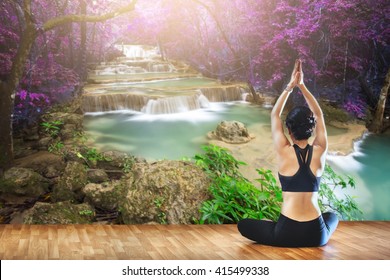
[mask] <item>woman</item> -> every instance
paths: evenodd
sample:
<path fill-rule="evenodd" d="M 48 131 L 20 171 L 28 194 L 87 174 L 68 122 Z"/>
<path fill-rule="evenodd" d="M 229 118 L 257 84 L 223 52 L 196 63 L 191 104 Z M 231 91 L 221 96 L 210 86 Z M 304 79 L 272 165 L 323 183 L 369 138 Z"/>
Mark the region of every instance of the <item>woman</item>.
<path fill-rule="evenodd" d="M 338 225 L 338 217 L 333 213 L 321 213 L 318 203 L 318 192 L 321 176 L 324 170 L 327 150 L 327 133 L 321 108 L 316 100 L 306 87 L 304 83 L 301 60 L 296 60 L 290 81 L 278 99 L 271 113 L 272 134 L 278 160 L 279 177 L 282 188 L 283 200 L 280 217 L 277 222 L 264 220 L 244 219 L 238 223 L 238 228 L 241 234 L 247 238 L 261 244 L 286 247 L 313 247 L 325 245 Z M 301 90 L 308 106 L 299 106 L 291 110 L 286 119 L 286 124 L 292 145 L 284 133 L 281 117 L 282 111 L 289 96 L 296 86 Z M 313 143 L 309 144 L 309 139 L 314 131 Z"/>

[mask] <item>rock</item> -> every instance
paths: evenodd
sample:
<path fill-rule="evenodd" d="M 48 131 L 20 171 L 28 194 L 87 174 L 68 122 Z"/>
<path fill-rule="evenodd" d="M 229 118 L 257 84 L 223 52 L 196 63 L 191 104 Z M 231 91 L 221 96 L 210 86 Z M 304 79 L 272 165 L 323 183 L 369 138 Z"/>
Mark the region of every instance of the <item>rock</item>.
<path fill-rule="evenodd" d="M 208 188 L 210 182 L 206 175 L 200 168 L 189 162 L 177 161 L 162 161 L 153 163 L 135 163 L 131 172 L 126 176 L 126 194 L 119 203 L 119 206 L 124 224 L 128 224 L 149 223 L 153 222 L 173 224 L 188 224 L 193 223 L 193 219 L 199 219 L 199 209 L 203 201 L 209 198 Z"/>
<path fill-rule="evenodd" d="M 94 183 L 100 183 L 105 182 L 109 180 L 108 174 L 102 169 L 91 169 L 93 170 L 88 170 L 87 174 L 88 176 L 88 181 Z"/>
<path fill-rule="evenodd" d="M 48 147 L 53 140 L 51 137 L 43 137 L 41 138 L 37 141 L 36 148 L 40 150 L 47 150 L 48 148 Z"/>
<path fill-rule="evenodd" d="M 19 196 L 38 197 L 48 192 L 49 191 L 50 181 L 31 169 L 20 167 L 13 167 L 5 171 L 3 178 L 0 181 L 0 192 Z"/>
<path fill-rule="evenodd" d="M 131 156 L 126 153 L 117 151 L 105 151 L 101 153 L 104 159 L 105 160 L 102 160 L 97 162 L 97 167 L 102 169 L 115 170 L 121 170 L 126 169 L 130 170 L 133 164 L 137 162 L 145 162 L 145 160 L 141 159 Z"/>
<path fill-rule="evenodd" d="M 212 139 L 216 139 L 228 143 L 233 144 L 237 144 L 246 143 L 253 139 L 255 137 L 252 135 L 250 135 L 247 129 L 243 123 L 236 121 L 223 121 L 217 126 L 216 130 L 208 133 L 208 137 Z"/>
<path fill-rule="evenodd" d="M 76 131 L 77 133 L 77 128 L 76 124 L 64 124 L 62 129 L 60 131 L 60 136 L 63 141 L 70 140 L 74 138 Z"/>
<path fill-rule="evenodd" d="M 86 203 L 74 205 L 67 201 L 64 202 L 52 203 L 46 203 L 38 202 L 30 209 L 25 212 L 23 220 L 24 224 L 90 224 L 94 219 L 95 214 L 94 210 L 90 205 Z"/>
<path fill-rule="evenodd" d="M 51 197 L 54 202 L 70 200 L 73 201 L 81 201 L 83 197 L 81 190 L 87 183 L 87 173 L 86 166 L 78 162 L 68 162 L 68 163 L 63 174 L 60 178 L 58 184 L 54 187 L 53 192 Z"/>
<path fill-rule="evenodd" d="M 111 181 L 113 182 L 108 182 L 100 184 L 90 183 L 85 186 L 82 191 L 85 195 L 84 201 L 100 209 L 105 210 L 114 210 L 118 208 L 118 202 L 125 196 L 124 189 L 124 183 L 120 181 Z"/>
<path fill-rule="evenodd" d="M 52 178 L 57 177 L 61 175 L 65 169 L 66 164 L 62 157 L 46 151 L 40 151 L 36 153 L 22 158 L 20 158 L 15 161 L 15 165 L 19 167 L 29 168 L 42 175 L 47 178 Z"/>

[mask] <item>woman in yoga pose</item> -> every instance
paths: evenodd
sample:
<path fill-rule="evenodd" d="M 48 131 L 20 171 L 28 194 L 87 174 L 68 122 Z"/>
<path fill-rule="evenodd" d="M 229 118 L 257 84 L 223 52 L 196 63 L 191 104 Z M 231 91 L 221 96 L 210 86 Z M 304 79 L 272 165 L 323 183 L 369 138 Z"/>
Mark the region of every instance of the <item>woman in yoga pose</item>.
<path fill-rule="evenodd" d="M 327 150 L 327 134 L 322 111 L 317 101 L 304 84 L 301 60 L 296 60 L 291 79 L 286 88 L 282 93 L 274 106 L 271 114 L 272 136 L 278 159 L 279 179 L 282 187 L 283 199 L 280 216 L 277 222 L 265 220 L 245 219 L 238 222 L 238 229 L 243 236 L 260 244 L 285 247 L 315 247 L 325 245 L 338 225 L 338 217 L 333 213 L 321 213 L 318 203 L 318 192 L 321 176 L 324 170 Z M 292 144 L 284 133 L 281 115 L 288 97 L 296 86 L 301 90 L 308 106 L 299 106 L 292 109 L 287 116 L 286 125 Z"/>

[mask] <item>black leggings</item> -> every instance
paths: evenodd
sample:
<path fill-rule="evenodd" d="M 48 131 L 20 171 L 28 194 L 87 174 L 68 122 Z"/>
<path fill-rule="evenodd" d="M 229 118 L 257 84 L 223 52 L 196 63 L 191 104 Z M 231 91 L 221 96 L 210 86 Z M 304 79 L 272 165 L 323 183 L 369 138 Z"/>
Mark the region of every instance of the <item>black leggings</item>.
<path fill-rule="evenodd" d="M 281 214 L 277 222 L 252 219 L 245 219 L 238 222 L 238 229 L 243 236 L 260 244 L 283 247 L 316 247 L 325 245 L 336 228 L 338 224 L 338 217 L 333 213 L 327 212 L 313 220 L 300 222 L 289 218 Z"/>

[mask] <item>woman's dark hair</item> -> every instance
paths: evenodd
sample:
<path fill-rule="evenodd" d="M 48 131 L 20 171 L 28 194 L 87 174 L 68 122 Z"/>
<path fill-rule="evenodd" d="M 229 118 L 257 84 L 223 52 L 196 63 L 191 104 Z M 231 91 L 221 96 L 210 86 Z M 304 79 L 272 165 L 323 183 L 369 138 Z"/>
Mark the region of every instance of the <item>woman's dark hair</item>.
<path fill-rule="evenodd" d="M 288 129 L 289 129 L 296 140 L 300 140 L 307 139 L 312 136 L 312 135 L 316 122 L 312 112 L 308 107 L 304 106 L 297 106 L 292 109 L 288 114 L 286 118 L 286 125 Z"/>

